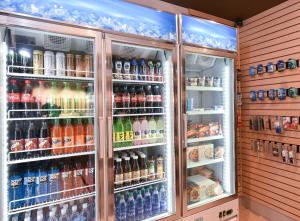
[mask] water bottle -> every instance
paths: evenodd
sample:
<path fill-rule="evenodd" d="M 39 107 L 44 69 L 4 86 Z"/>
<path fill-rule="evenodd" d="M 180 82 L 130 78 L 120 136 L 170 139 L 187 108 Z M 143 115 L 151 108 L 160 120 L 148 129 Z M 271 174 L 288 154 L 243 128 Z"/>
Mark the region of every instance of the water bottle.
<path fill-rule="evenodd" d="M 134 197 L 132 192 L 130 192 L 128 196 L 127 207 L 126 218 L 127 216 L 127 221 L 135 221 L 135 202 Z"/>
<path fill-rule="evenodd" d="M 51 210 L 53 211 L 50 211 L 48 221 L 58 221 L 58 220 L 55 215 L 55 211 Z"/>
<path fill-rule="evenodd" d="M 72 210 L 71 221 L 81 221 L 79 212 L 77 210 L 77 205 L 73 205 L 72 208 Z"/>
<path fill-rule="evenodd" d="M 152 194 L 152 209 L 153 215 L 156 215 L 160 213 L 160 199 L 157 187 L 155 187 Z"/>
<path fill-rule="evenodd" d="M 64 207 L 62 210 L 61 208 L 61 215 L 59 221 L 70 221 L 70 219 L 68 215 L 67 216 L 67 211 Z"/>
<path fill-rule="evenodd" d="M 81 220 L 82 221 L 89 221 L 90 219 L 90 215 L 88 209 L 88 205 L 89 204 L 85 203 L 82 205 Z"/>
<path fill-rule="evenodd" d="M 31 221 L 31 217 L 26 217 L 25 216 L 24 221 Z"/>
<path fill-rule="evenodd" d="M 89 201 L 88 208 L 90 216 L 90 220 L 88 221 L 95 221 L 96 216 L 95 207 L 96 209 L 95 200 L 92 196 L 90 199 L 89 197 Z"/>
<path fill-rule="evenodd" d="M 148 188 L 145 188 L 144 199 L 144 218 L 148 218 L 152 216 L 152 202 L 151 195 Z"/>
<path fill-rule="evenodd" d="M 162 212 L 166 212 L 167 210 L 167 193 L 164 185 L 161 185 L 160 192 L 159 191 L 160 199 L 160 211 Z"/>
<path fill-rule="evenodd" d="M 119 202 L 116 206 L 116 220 L 119 221 L 126 221 L 126 203 L 124 197 L 124 195 L 121 195 L 120 198 Z"/>
<path fill-rule="evenodd" d="M 144 201 L 140 190 L 137 191 L 136 202 L 136 220 L 139 221 L 144 219 Z"/>
<path fill-rule="evenodd" d="M 19 220 L 19 216 L 18 215 L 14 215 L 13 217 L 12 215 L 11 221 L 18 221 Z"/>

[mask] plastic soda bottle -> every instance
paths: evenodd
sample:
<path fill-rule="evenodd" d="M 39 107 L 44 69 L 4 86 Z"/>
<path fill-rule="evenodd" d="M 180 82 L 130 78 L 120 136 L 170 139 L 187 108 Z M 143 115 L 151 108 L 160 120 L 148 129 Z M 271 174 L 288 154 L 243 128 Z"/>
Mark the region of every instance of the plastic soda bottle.
<path fill-rule="evenodd" d="M 57 155 L 63 154 L 64 153 L 63 144 L 63 139 L 62 128 L 60 124 L 59 123 L 59 119 L 55 119 L 54 122 L 54 124 L 51 130 L 51 134 L 52 146 L 53 149 L 51 150 L 52 154 Z"/>
<path fill-rule="evenodd" d="M 124 197 L 124 195 L 120 195 L 120 199 L 118 204 L 116 206 L 116 215 L 117 221 L 125 221 L 126 219 L 126 203 Z"/>
<path fill-rule="evenodd" d="M 156 128 L 157 132 L 156 133 L 156 138 L 157 136 L 156 142 L 159 143 L 164 141 L 164 122 L 162 117 L 158 117 L 158 119 L 156 121 Z"/>
<path fill-rule="evenodd" d="M 65 125 L 63 129 L 64 141 L 64 148 L 65 146 L 64 152 L 67 153 L 74 153 L 74 129 L 71 123 L 71 119 L 66 119 L 65 121 Z"/>
<path fill-rule="evenodd" d="M 61 209 L 61 215 L 59 219 L 59 221 L 70 221 L 70 219 L 68 215 L 67 216 L 67 212 L 66 209 L 62 208 L 64 209 Z"/>
<path fill-rule="evenodd" d="M 80 118 L 76 120 L 76 123 L 74 127 L 74 133 L 75 143 L 76 147 L 74 148 L 74 152 L 81 152 L 86 151 L 85 142 L 84 128 L 82 122 L 82 121 Z"/>
<path fill-rule="evenodd" d="M 136 145 L 140 145 L 141 143 L 141 124 L 138 118 L 135 118 L 134 122 L 133 123 L 133 141 L 134 139 L 133 144 Z"/>
<path fill-rule="evenodd" d="M 30 198 L 25 201 L 25 205 L 30 206 L 28 205 L 33 205 L 36 199 L 31 197 L 35 197 L 35 175 L 36 175 L 33 169 L 30 165 L 31 164 L 27 164 L 26 167 L 24 175 L 24 181 L 23 185 L 24 189 L 24 198 Z"/>
<path fill-rule="evenodd" d="M 125 144 L 123 144 L 124 140 L 124 126 L 122 120 L 122 118 L 118 118 L 115 125 L 114 129 L 115 137 L 116 147 L 121 147 Z"/>
<path fill-rule="evenodd" d="M 157 127 L 156 122 L 153 116 L 152 116 L 149 121 L 148 123 L 149 131 L 149 139 L 150 137 L 149 143 L 155 143 L 156 141 L 157 128 L 155 127 Z"/>
<path fill-rule="evenodd" d="M 149 127 L 148 122 L 146 118 L 146 117 L 144 117 L 141 122 L 141 135 L 142 143 L 140 144 L 148 144 L 149 142 Z"/>
<path fill-rule="evenodd" d="M 60 181 L 59 179 L 60 175 L 59 170 L 55 165 L 55 163 L 52 163 L 48 172 L 48 190 L 51 195 L 49 197 L 50 200 L 56 200 L 60 198 L 59 195 L 60 194 L 52 194 L 60 191 Z"/>
<path fill-rule="evenodd" d="M 126 144 L 124 145 L 128 146 L 132 145 L 133 141 L 133 126 L 131 121 L 129 117 L 127 118 L 126 119 L 124 123 L 125 138 Z"/>
<path fill-rule="evenodd" d="M 48 176 L 47 172 L 44 167 L 46 166 L 41 166 L 37 169 L 36 173 L 36 177 L 35 182 L 36 180 L 35 187 L 35 193 L 37 197 L 36 197 L 35 201 L 36 203 L 40 203 L 48 201 L 48 196 L 42 196 L 38 197 L 39 195 L 43 195 L 48 194 Z"/>
<path fill-rule="evenodd" d="M 94 149 L 94 128 L 93 119 L 91 118 L 89 118 L 87 124 L 86 124 L 84 129 L 85 131 L 85 144 L 87 145 L 86 147 L 87 151 L 93 151 Z"/>
<path fill-rule="evenodd" d="M 16 168 L 12 168 L 14 172 L 9 176 L 9 200 L 10 202 L 24 198 L 23 187 L 23 180 L 21 174 L 15 171 L 17 171 Z M 19 201 L 11 203 L 11 209 L 14 209 L 23 206 L 23 201 Z"/>
<path fill-rule="evenodd" d="M 136 212 L 135 216 L 137 221 L 143 220 L 144 218 L 144 201 L 140 190 L 137 191 L 136 202 Z"/>

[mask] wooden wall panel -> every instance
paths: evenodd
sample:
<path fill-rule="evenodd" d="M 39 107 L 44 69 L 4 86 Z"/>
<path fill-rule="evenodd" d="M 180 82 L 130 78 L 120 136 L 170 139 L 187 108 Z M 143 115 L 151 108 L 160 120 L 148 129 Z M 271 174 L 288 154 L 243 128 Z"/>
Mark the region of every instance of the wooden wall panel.
<path fill-rule="evenodd" d="M 297 161 L 295 165 L 290 165 L 282 162 L 280 158 L 272 156 L 270 153 L 262 152 L 258 153 L 251 150 L 251 141 L 257 139 L 272 141 L 296 145 L 300 145 L 300 130 L 296 131 L 285 131 L 281 134 L 276 134 L 275 130 L 257 131 L 249 130 L 249 122 L 250 118 L 256 115 L 277 116 L 300 116 L 300 95 L 296 98 L 288 98 L 283 101 L 276 100 L 271 102 L 267 97 L 264 101 L 252 102 L 249 98 L 249 92 L 253 90 L 257 91 L 261 89 L 265 90 L 292 87 L 300 88 L 300 68 L 293 70 L 287 70 L 283 72 L 265 73 L 263 75 L 251 77 L 248 74 L 248 68 L 262 63 L 265 67 L 268 62 L 276 63 L 279 60 L 287 61 L 289 58 L 300 59 L 300 0 L 290 0 L 255 16 L 245 21 L 239 32 L 240 52 L 240 64 L 241 70 L 238 75 L 241 82 L 242 106 L 242 111 L 239 142 L 238 143 L 239 157 L 241 169 L 240 173 L 241 178 L 240 183 L 243 196 L 248 197 L 261 203 L 295 220 L 300 221 L 300 153 L 295 154 Z"/>

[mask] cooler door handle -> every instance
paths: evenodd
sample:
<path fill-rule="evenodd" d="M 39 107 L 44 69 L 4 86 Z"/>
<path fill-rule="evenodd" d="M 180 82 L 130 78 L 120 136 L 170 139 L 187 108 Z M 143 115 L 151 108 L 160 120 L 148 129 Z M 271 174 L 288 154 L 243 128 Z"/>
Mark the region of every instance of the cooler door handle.
<path fill-rule="evenodd" d="M 98 120 L 99 139 L 99 159 L 103 159 L 105 154 L 105 145 L 106 147 L 105 138 L 105 122 L 103 117 L 99 117 Z"/>
<path fill-rule="evenodd" d="M 184 129 L 183 134 L 184 132 L 183 136 L 184 139 L 183 144 L 185 149 L 187 146 L 187 114 L 183 114 L 183 121 L 184 127 L 183 127 Z"/>
<path fill-rule="evenodd" d="M 113 157 L 113 148 L 112 144 L 113 146 L 112 142 L 113 138 L 112 135 L 113 137 L 112 132 L 112 117 L 109 117 L 107 118 L 107 122 L 108 126 L 107 124 L 108 136 L 108 157 L 111 158 Z"/>

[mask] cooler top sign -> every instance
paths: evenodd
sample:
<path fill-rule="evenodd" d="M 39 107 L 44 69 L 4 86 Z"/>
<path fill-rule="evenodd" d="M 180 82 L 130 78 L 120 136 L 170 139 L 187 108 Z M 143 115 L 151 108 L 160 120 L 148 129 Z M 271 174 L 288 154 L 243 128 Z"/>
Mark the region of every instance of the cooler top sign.
<path fill-rule="evenodd" d="M 114 31 L 128 33 L 150 37 L 170 41 L 176 41 L 176 15 L 169 13 L 156 11 L 156 10 L 129 3 L 119 0 L 75 0 L 71 1 L 51 0 L 0 0 L 0 10 L 10 11 L 29 15 L 39 17 L 74 23 L 76 24 L 92 26 Z"/>
<path fill-rule="evenodd" d="M 183 15 L 182 18 L 182 41 L 185 43 L 189 43 L 203 46 L 205 47 L 221 49 L 232 51 L 237 51 L 237 44 L 236 29 L 228 26 L 216 23 L 211 21 Z"/>

